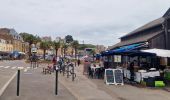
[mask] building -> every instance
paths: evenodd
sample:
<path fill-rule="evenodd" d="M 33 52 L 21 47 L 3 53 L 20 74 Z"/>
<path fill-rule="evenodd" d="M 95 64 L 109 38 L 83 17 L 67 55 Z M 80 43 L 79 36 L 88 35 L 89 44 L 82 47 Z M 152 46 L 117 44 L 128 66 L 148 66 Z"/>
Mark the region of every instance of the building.
<path fill-rule="evenodd" d="M 124 36 L 123 35 L 120 39 L 120 42 L 110 47 L 109 49 L 114 49 L 127 46 L 137 45 L 136 49 L 150 49 L 155 48 L 162 49 L 166 49 L 170 50 L 170 8 L 162 17 L 150 22 L 146 24 L 141 27 L 140 27 Z"/>
<path fill-rule="evenodd" d="M 23 47 L 24 43 L 23 38 L 13 29 L 8 29 L 10 30 L 10 34 L 11 34 L 13 38 L 13 43 L 12 41 L 13 47 L 13 51 L 15 51 L 24 52 L 25 50 L 24 51 L 25 47 L 24 45 Z"/>
<path fill-rule="evenodd" d="M 13 51 L 13 45 L 9 43 L 5 40 L 4 39 L 0 39 L 0 51 L 4 52 L 8 52 L 8 53 Z"/>
<path fill-rule="evenodd" d="M 52 38 L 49 36 L 44 36 L 46 37 L 42 37 L 42 41 L 48 41 L 46 42 L 51 41 L 52 41 Z"/>
<path fill-rule="evenodd" d="M 6 50 L 7 51 L 9 51 L 8 48 L 9 49 L 10 47 L 10 50 L 12 47 L 12 50 L 11 49 L 10 52 L 11 51 L 25 52 L 25 54 L 28 50 L 28 44 L 24 42 L 22 37 L 13 29 L 5 28 L 0 28 L 0 35 L 1 33 L 0 38 L 5 40 L 7 45 Z"/>
<path fill-rule="evenodd" d="M 103 45 L 96 45 L 96 48 L 95 49 L 96 53 L 101 53 L 101 52 L 106 50 L 105 46 Z"/>

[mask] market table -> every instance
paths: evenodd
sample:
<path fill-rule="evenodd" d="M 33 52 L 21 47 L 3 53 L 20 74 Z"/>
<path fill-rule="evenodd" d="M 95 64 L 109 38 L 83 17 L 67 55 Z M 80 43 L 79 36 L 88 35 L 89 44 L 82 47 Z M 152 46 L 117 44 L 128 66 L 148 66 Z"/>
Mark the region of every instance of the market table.
<path fill-rule="evenodd" d="M 102 67 L 97 65 L 96 67 L 92 66 L 90 67 L 93 73 L 94 78 L 99 78 L 99 76 L 100 72 L 99 72 Z"/>
<path fill-rule="evenodd" d="M 143 81 L 144 78 L 153 77 L 160 76 L 160 72 L 158 71 L 151 71 L 147 72 L 135 72 L 134 82 L 135 81 L 139 83 L 142 81 Z M 126 69 L 124 69 L 124 77 L 125 77 L 129 79 L 130 79 L 130 71 Z"/>

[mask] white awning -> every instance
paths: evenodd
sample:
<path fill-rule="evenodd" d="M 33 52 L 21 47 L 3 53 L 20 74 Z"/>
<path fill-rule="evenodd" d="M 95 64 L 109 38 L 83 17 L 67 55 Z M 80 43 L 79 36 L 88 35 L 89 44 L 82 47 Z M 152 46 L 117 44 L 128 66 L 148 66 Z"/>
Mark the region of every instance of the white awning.
<path fill-rule="evenodd" d="M 162 57 L 170 57 L 170 50 L 160 49 L 148 49 L 146 50 L 141 50 L 142 52 L 155 53 L 157 56 Z"/>

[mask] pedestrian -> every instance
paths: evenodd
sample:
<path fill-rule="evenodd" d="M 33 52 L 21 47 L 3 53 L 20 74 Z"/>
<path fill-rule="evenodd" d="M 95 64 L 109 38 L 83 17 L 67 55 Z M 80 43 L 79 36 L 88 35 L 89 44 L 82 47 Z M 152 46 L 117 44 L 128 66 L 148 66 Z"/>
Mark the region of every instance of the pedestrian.
<path fill-rule="evenodd" d="M 134 81 L 134 62 L 131 62 L 130 64 L 129 71 L 130 69 L 130 74 L 131 78 L 130 76 L 130 81 Z"/>
<path fill-rule="evenodd" d="M 53 66 L 53 72 L 56 68 L 57 60 L 55 56 L 54 55 L 52 60 Z"/>
<path fill-rule="evenodd" d="M 81 64 L 80 59 L 78 59 L 77 62 L 78 66 Z"/>

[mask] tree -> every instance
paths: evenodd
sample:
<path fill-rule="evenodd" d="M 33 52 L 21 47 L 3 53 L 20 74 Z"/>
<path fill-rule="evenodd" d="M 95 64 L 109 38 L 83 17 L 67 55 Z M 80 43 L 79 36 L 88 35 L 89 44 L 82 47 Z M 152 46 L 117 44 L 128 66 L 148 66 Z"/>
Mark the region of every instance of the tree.
<path fill-rule="evenodd" d="M 72 48 L 74 48 L 75 55 L 75 59 L 76 59 L 77 51 L 78 45 L 79 47 L 79 42 L 76 40 L 74 40 L 71 45 L 72 45 Z"/>
<path fill-rule="evenodd" d="M 46 50 L 48 50 L 50 46 L 49 42 L 43 41 L 42 43 L 41 41 L 40 48 L 43 49 L 43 55 L 45 61 Z"/>
<path fill-rule="evenodd" d="M 94 60 L 94 59 L 96 52 L 94 48 L 91 52 L 91 53 L 93 56 L 93 62 Z"/>
<path fill-rule="evenodd" d="M 54 41 L 53 44 L 53 46 L 56 51 L 56 56 L 57 58 L 58 50 L 60 47 L 60 42 L 58 42 Z"/>
<path fill-rule="evenodd" d="M 64 56 L 65 58 L 67 47 L 68 49 L 68 45 L 67 44 L 63 44 L 63 47 L 62 47 L 64 50 Z"/>
<path fill-rule="evenodd" d="M 31 46 L 33 43 L 36 44 L 42 40 L 37 36 L 35 36 L 31 34 L 23 32 L 23 33 L 18 34 L 22 37 L 24 41 L 29 43 L 29 51 L 28 54 L 30 58 L 31 55 Z"/>
<path fill-rule="evenodd" d="M 66 43 L 71 44 L 69 43 L 73 42 L 73 37 L 71 35 L 67 35 L 66 37 L 65 35 L 65 39 Z"/>

